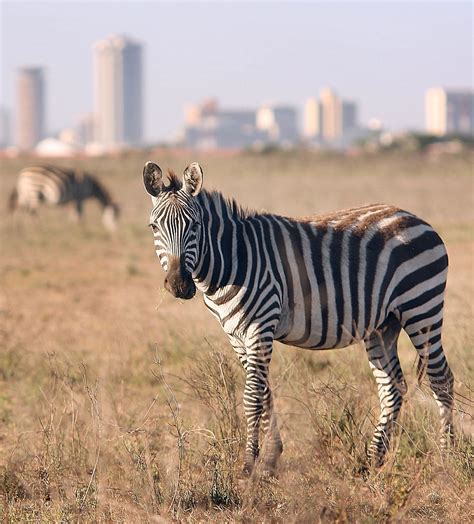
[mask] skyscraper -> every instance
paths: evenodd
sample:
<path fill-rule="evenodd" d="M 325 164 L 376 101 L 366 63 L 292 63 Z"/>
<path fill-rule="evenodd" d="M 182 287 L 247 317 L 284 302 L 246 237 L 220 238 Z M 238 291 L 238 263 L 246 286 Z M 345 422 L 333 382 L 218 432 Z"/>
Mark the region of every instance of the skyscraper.
<path fill-rule="evenodd" d="M 111 36 L 94 44 L 94 82 L 95 124 L 95 140 L 105 146 L 115 146 L 123 144 L 137 145 L 141 143 L 143 136 L 143 100 L 142 47 L 139 43 L 135 42 L 124 36 Z"/>
<path fill-rule="evenodd" d="M 18 70 L 16 89 L 16 144 L 19 149 L 24 150 L 31 150 L 44 136 L 45 119 L 44 96 L 44 78 L 43 69 L 39 67 L 25 67 Z"/>
<path fill-rule="evenodd" d="M 339 138 L 342 134 L 342 101 L 333 89 L 327 88 L 321 90 L 320 101 L 322 113 L 322 136 L 324 140 L 329 142 Z"/>
<path fill-rule="evenodd" d="M 474 134 L 474 91 L 470 90 L 456 90 L 441 88 L 431 88 L 426 92 L 425 101 L 426 129 L 428 133 L 440 136 L 451 133 L 466 134 Z"/>
<path fill-rule="evenodd" d="M 306 100 L 304 111 L 303 133 L 304 137 L 308 140 L 316 139 L 320 137 L 321 133 L 322 125 L 322 116 L 321 105 L 316 97 L 312 97 Z"/>

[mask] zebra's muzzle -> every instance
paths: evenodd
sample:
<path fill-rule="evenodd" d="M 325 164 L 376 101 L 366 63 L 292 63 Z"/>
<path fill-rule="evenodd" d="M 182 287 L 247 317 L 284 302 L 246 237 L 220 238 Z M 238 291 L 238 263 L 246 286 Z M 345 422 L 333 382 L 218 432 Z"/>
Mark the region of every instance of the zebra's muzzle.
<path fill-rule="evenodd" d="M 188 300 L 193 298 L 195 294 L 196 290 L 195 283 L 191 280 L 183 280 L 179 282 L 175 280 L 170 281 L 167 276 L 165 279 L 164 285 L 165 289 L 171 293 L 174 297 L 183 299 Z"/>
<path fill-rule="evenodd" d="M 190 273 L 183 268 L 183 262 L 177 257 L 169 261 L 169 269 L 165 278 L 164 283 L 165 289 L 171 293 L 174 297 L 188 300 L 193 298 L 196 292 L 196 287 Z"/>

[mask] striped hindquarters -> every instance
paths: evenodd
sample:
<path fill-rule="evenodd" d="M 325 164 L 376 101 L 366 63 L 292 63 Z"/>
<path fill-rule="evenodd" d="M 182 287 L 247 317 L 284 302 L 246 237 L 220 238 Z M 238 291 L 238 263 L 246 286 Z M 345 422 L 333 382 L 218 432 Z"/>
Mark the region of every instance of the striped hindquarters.
<path fill-rule="evenodd" d="M 58 168 L 49 166 L 31 167 L 22 170 L 19 175 L 17 184 L 18 200 L 18 204 L 23 207 L 36 208 L 41 201 L 51 205 L 56 205 L 68 202 L 75 198 L 76 186 L 75 177 L 73 171 Z"/>

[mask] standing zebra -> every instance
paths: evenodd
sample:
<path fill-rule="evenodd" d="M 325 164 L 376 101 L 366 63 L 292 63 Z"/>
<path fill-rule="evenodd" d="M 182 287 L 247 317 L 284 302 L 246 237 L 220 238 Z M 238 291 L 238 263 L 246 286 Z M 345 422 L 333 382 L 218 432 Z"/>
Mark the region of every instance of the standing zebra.
<path fill-rule="evenodd" d="M 273 411 L 272 395 L 269 383 L 269 370 L 273 341 L 309 349 L 342 348 L 361 340 L 365 342 L 370 365 L 377 382 L 381 411 L 369 451 L 370 458 L 375 465 L 382 464 L 399 413 L 406 387 L 397 353 L 397 339 L 402 328 L 407 332 L 420 357 L 419 373 L 426 371 L 441 417 L 441 445 L 445 447 L 452 432 L 453 376 L 444 355 L 441 339 L 444 294 L 448 262 L 445 245 L 430 225 L 413 215 L 391 206 L 377 204 L 299 220 L 276 215 L 246 212 L 217 192 L 202 191 L 203 173 L 198 163 L 193 163 L 185 169 L 182 182 L 170 171 L 168 185 L 164 184 L 161 168 L 149 161 L 143 171 L 145 188 L 154 202 L 150 217 L 157 254 L 166 273 L 165 288 L 177 298 L 191 299 L 197 288 L 204 293 L 205 304 L 217 318 L 238 355 L 246 374 L 244 402 L 248 430 L 245 457 L 245 472 L 251 472 L 259 452 L 259 427 L 261 421 L 269 443 L 265 464 L 270 471 L 274 469 L 283 447 Z"/>
<path fill-rule="evenodd" d="M 114 230 L 119 213 L 119 207 L 113 200 L 107 189 L 93 176 L 78 170 L 67 169 L 51 166 L 36 166 L 26 168 L 19 172 L 16 186 L 10 196 L 9 205 L 11 212 L 18 207 L 27 209 L 31 214 L 36 212 L 41 203 L 52 205 L 62 205 L 73 202 L 75 214 L 78 220 L 82 217 L 84 200 L 91 198 L 97 199 L 103 208 L 102 220 L 105 227 L 110 230 Z"/>

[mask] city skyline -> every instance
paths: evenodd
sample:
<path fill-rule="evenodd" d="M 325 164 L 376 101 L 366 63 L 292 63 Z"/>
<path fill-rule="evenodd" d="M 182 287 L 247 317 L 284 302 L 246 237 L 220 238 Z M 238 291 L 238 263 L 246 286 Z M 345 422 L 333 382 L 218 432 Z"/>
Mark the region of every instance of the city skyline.
<path fill-rule="evenodd" d="M 16 145 L 20 151 L 34 150 L 44 137 L 49 145 L 40 148 L 43 155 L 53 147 L 56 155 L 61 151 L 67 154 L 81 151 L 91 154 L 99 154 L 125 147 L 146 145 L 141 139 L 142 93 L 141 45 L 124 35 L 111 35 L 94 44 L 95 112 L 81 115 L 74 126 L 62 130 L 56 135 L 59 140 L 44 133 L 45 110 L 44 103 L 45 85 L 42 67 L 23 67 L 17 71 L 17 102 L 19 118 L 15 125 Z M 320 93 L 307 99 L 302 111 L 302 126 L 298 125 L 298 108 L 292 105 L 263 103 L 254 108 L 222 108 L 217 98 L 209 98 L 184 108 L 184 118 L 179 135 L 167 144 L 206 150 L 226 148 L 260 148 L 266 145 L 292 146 L 301 145 L 342 149 L 369 138 L 380 137 L 382 132 L 391 130 L 384 128 L 381 122 L 375 119 L 364 124 L 358 121 L 358 104 L 354 101 L 343 98 L 332 87 L 324 87 Z M 425 126 L 422 132 L 440 137 L 451 134 L 470 135 L 474 134 L 474 89 L 462 90 L 434 86 L 425 91 Z M 10 117 L 1 105 L 0 132 L 1 148 L 14 144 L 3 139 L 9 134 L 4 122 Z M 127 89 L 130 96 L 124 96 Z"/>
<path fill-rule="evenodd" d="M 126 9 L 127 5 L 114 5 L 114 20 L 104 20 L 110 6 L 100 3 L 94 3 L 94 17 L 90 20 L 91 6 L 74 4 L 31 3 L 27 10 L 8 2 L 3 5 L 2 26 L 2 105 L 12 111 L 13 79 L 14 69 L 26 64 L 37 63 L 45 67 L 48 81 L 48 133 L 73 125 L 79 115 L 90 113 L 93 108 L 93 91 L 91 50 L 93 43 L 111 33 L 125 33 L 144 43 L 145 97 L 145 140 L 156 141 L 173 138 L 182 125 L 184 105 L 211 96 L 218 96 L 228 108 L 259 106 L 267 100 L 298 106 L 301 120 L 304 101 L 327 84 L 359 103 L 359 121 L 364 122 L 375 116 L 392 129 L 410 128 L 423 129 L 425 119 L 423 101 L 426 90 L 432 86 L 471 87 L 471 66 L 469 5 L 438 4 L 418 7 L 364 4 L 309 5 L 305 4 L 245 5 L 211 6 L 207 4 L 153 5 L 137 3 L 133 10 Z M 243 19 L 247 20 L 245 41 L 239 41 L 235 27 Z M 261 23 L 272 13 L 272 29 Z M 51 36 L 49 29 L 54 23 L 55 30 Z M 15 31 L 21 21 L 23 31 Z M 21 40 L 26 31 L 31 38 Z M 158 15 L 162 23 L 155 24 Z M 73 31 L 77 38 L 69 38 Z"/>

